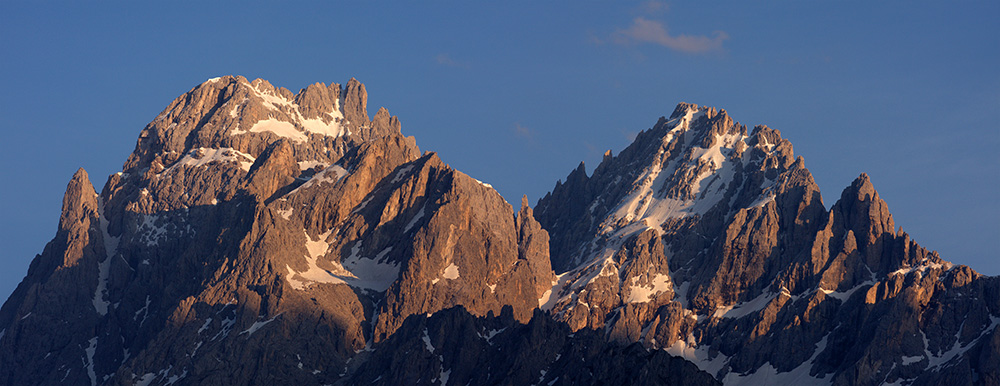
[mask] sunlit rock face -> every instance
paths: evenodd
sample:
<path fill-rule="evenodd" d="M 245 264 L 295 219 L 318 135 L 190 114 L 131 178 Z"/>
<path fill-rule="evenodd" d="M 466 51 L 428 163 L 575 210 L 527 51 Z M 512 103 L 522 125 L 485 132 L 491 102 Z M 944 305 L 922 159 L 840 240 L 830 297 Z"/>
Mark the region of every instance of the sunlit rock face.
<path fill-rule="evenodd" d="M 534 216 L 549 233 L 552 263 L 558 277 L 542 308 L 574 329 L 600 329 L 617 342 L 637 342 L 687 358 L 726 384 L 937 384 L 959 380 L 983 385 L 997 382 L 1000 359 L 997 326 L 1000 321 L 1000 280 L 983 276 L 966 267 L 953 265 L 913 242 L 905 232 L 897 232 L 886 203 L 880 199 L 867 175 L 860 175 L 829 211 L 824 207 L 819 190 L 801 157 L 795 157 L 790 143 L 777 131 L 761 125 L 750 130 L 732 120 L 723 110 L 681 103 L 671 115 L 637 136 L 635 142 L 615 157 L 609 152 L 589 177 L 582 164 L 537 203 Z"/>
<path fill-rule="evenodd" d="M 749 131 L 722 111 L 683 103 L 615 157 L 609 152 L 590 177 L 581 165 L 532 209 L 524 197 L 515 209 L 489 185 L 454 169 L 401 133 L 400 121 L 383 108 L 369 119 L 365 86 L 353 78 L 344 85 L 317 83 L 295 93 L 263 81 L 228 76 L 209 80 L 176 99 L 141 131 L 134 151 L 97 193 L 82 168 L 68 183 L 56 236 L 32 262 L 27 275 L 0 310 L 0 384 L 166 385 L 171 384 L 735 384 L 747 383 L 932 384 L 944 380 L 992 384 L 998 380 L 1000 289 L 997 279 L 946 262 L 895 231 L 888 209 L 864 174 L 827 210 L 804 163 L 777 131 L 760 125 Z"/>

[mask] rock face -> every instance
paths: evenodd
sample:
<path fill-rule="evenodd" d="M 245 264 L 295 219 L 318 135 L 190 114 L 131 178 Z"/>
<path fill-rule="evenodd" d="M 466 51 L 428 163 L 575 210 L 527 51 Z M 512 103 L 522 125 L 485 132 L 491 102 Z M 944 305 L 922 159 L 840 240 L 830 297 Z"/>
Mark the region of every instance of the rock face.
<path fill-rule="evenodd" d="M 66 382 L 77 384 L 124 384 L 209 383 L 218 384 L 331 383 L 343 379 L 347 361 L 392 335 L 407 317 L 459 306 L 472 316 L 499 315 L 504 306 L 515 320 L 527 324 L 553 277 L 547 257 L 547 236 L 525 207 L 518 216 L 495 190 L 443 164 L 434 153 L 421 154 L 413 139 L 401 136 L 399 121 L 382 108 L 369 122 L 365 87 L 353 79 L 346 86 L 315 84 L 295 94 L 262 81 L 226 76 L 201 84 L 176 100 L 143 130 L 121 173 L 112 175 L 98 196 L 81 169 L 68 184 L 58 235 L 34 261 L 29 274 L 0 312 L 0 383 L 24 385 Z"/>
<path fill-rule="evenodd" d="M 759 125 L 749 133 L 721 111 L 683 104 L 616 157 L 609 153 L 590 177 L 582 165 L 532 209 L 524 197 L 516 210 L 491 187 L 453 169 L 400 133 L 400 121 L 383 108 L 369 119 L 365 86 L 353 78 L 345 86 L 313 84 L 295 94 L 264 81 L 228 76 L 207 81 L 178 98 L 142 130 L 133 153 L 97 194 L 83 169 L 68 184 L 56 236 L 32 262 L 27 275 L 0 310 L 0 384 L 37 385 L 63 383 L 101 385 L 234 384 L 701 384 L 796 381 L 842 384 L 933 384 L 943 381 L 996 385 L 1000 368 L 1000 281 L 946 262 L 900 233 L 866 175 L 861 176 L 828 212 L 810 175 L 777 131 Z"/>
<path fill-rule="evenodd" d="M 1000 323 L 1000 279 L 979 275 L 967 267 L 954 265 L 914 243 L 906 233 L 894 231 L 894 221 L 866 175 L 862 174 L 827 212 L 810 173 L 778 131 L 759 125 L 749 132 L 722 111 L 681 103 L 669 118 L 661 118 L 653 128 L 639 134 L 635 142 L 615 157 L 609 152 L 590 177 L 581 165 L 535 206 L 535 216 L 551 237 L 552 265 L 560 278 L 542 307 L 575 330 L 604 329 L 611 340 L 638 342 L 691 360 L 726 384 L 815 383 L 843 385 L 908 384 L 995 384 L 998 374 L 997 327 Z"/>

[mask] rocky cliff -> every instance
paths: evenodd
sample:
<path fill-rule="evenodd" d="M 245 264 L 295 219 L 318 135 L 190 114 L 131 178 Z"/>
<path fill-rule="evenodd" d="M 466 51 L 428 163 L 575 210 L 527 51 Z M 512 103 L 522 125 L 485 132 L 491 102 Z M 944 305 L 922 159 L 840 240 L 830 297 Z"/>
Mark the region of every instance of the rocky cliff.
<path fill-rule="evenodd" d="M 609 152 L 589 177 L 581 165 L 535 206 L 536 218 L 551 236 L 552 265 L 560 277 L 542 307 L 574 329 L 604 329 L 612 340 L 635 342 L 687 358 L 726 384 L 825 384 L 846 385 L 908 384 L 997 384 L 1000 355 L 1000 279 L 980 275 L 968 267 L 953 265 L 913 242 L 906 233 L 896 230 L 886 203 L 880 199 L 867 175 L 861 174 L 828 211 L 803 160 L 777 131 L 761 125 L 750 130 L 734 121 L 722 110 L 681 103 L 669 118 L 661 118 L 654 127 L 639 134 L 634 143 L 615 157 Z"/>
<path fill-rule="evenodd" d="M 294 94 L 263 81 L 228 76 L 209 80 L 178 98 L 141 131 L 134 151 L 98 194 L 81 168 L 68 183 L 56 236 L 32 262 L 27 275 L 0 310 L 0 384 L 31 385 L 63 383 L 101 385 L 229 384 L 680 384 L 811 382 L 826 384 L 933 384 L 943 381 L 996 385 L 1000 371 L 1000 281 L 946 262 L 895 230 L 888 208 L 863 174 L 828 211 L 803 161 L 777 131 L 760 125 L 749 132 L 722 111 L 683 104 L 615 157 L 610 152 L 589 177 L 581 165 L 532 209 L 525 198 L 515 209 L 491 187 L 452 168 L 402 135 L 400 121 L 383 108 L 369 119 L 365 86 L 352 78 L 346 85 L 316 83 Z"/>

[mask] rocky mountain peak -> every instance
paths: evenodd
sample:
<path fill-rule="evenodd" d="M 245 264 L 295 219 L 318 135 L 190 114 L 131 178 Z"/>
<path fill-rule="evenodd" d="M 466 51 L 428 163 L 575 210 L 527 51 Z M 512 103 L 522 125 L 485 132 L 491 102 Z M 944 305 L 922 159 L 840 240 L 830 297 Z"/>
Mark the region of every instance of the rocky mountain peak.
<path fill-rule="evenodd" d="M 929 271 L 945 280 L 960 272 L 904 235 L 895 233 L 891 215 L 866 174 L 857 179 L 828 212 L 803 158 L 794 156 L 792 145 L 776 130 L 761 124 L 749 131 L 721 110 L 681 102 L 670 115 L 636 136 L 636 141 L 615 157 L 609 153 L 590 177 L 579 167 L 535 205 L 536 218 L 549 233 L 553 269 L 560 275 L 542 308 L 574 329 L 603 329 L 616 339 L 646 342 L 647 346 L 663 348 L 703 364 L 702 369 L 732 383 L 768 363 L 780 373 L 803 367 L 817 375 L 837 371 L 839 382 L 856 383 L 848 374 L 808 362 L 809 355 L 762 358 L 759 349 L 743 349 L 731 342 L 756 342 L 747 347 L 778 347 L 784 339 L 805 339 L 821 345 L 823 334 L 844 334 L 813 324 L 822 334 L 802 332 L 797 314 L 820 307 L 847 307 L 853 293 L 868 288 L 868 302 L 889 301 L 903 284 L 900 274 Z"/>
<path fill-rule="evenodd" d="M 791 147 L 776 131 L 759 129 L 748 137 L 745 127 L 734 122 L 724 110 L 682 103 L 675 108 L 670 119 L 661 118 L 654 127 L 637 135 L 636 141 L 617 156 L 608 153 L 592 177 L 588 177 L 582 164 L 566 178 L 566 183 L 557 185 L 555 190 L 539 202 L 540 222 L 554 230 L 570 226 L 578 229 L 561 233 L 569 237 L 590 238 L 585 233 L 595 232 L 610 235 L 624 228 L 629 235 L 650 227 L 660 227 L 671 218 L 676 219 L 703 216 L 720 202 L 728 212 L 731 204 L 750 206 L 762 205 L 778 187 L 778 174 L 793 166 Z M 581 261 L 580 244 L 559 239 L 553 239 L 560 256 L 554 256 L 556 270 L 564 270 Z M 579 219 L 556 223 L 548 205 L 548 201 L 559 202 L 561 207 L 572 207 L 574 213 L 588 212 Z"/>
<path fill-rule="evenodd" d="M 59 223 L 59 229 L 69 229 L 86 220 L 97 216 L 98 208 L 97 195 L 90 181 L 88 173 L 82 168 L 79 168 L 73 175 L 64 194 L 62 208 Z"/>
<path fill-rule="evenodd" d="M 532 209 L 525 195 L 515 209 L 491 186 L 444 164 L 435 152 L 421 152 L 413 137 L 403 137 L 399 120 L 382 107 L 369 122 L 365 86 L 353 78 L 345 85 L 315 83 L 295 93 L 263 81 L 229 76 L 209 80 L 178 98 L 143 130 L 122 171 L 111 175 L 98 196 L 82 168 L 69 180 L 56 236 L 32 262 L 26 277 L 0 309 L 0 384 L 168 385 L 173 384 L 428 384 L 465 383 L 626 384 L 630 382 L 693 384 L 885 384 L 996 383 L 1000 333 L 1000 280 L 947 262 L 898 231 L 868 176 L 862 174 L 827 211 L 811 174 L 780 132 L 760 124 L 750 132 L 721 109 L 681 103 L 617 155 L 608 151 L 590 176 L 582 162 Z"/>

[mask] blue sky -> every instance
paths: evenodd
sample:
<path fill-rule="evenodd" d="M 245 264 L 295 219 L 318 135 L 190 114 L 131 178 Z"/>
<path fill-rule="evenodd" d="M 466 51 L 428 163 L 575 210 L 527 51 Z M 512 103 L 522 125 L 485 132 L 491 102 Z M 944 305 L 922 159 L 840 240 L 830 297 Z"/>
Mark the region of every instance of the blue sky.
<path fill-rule="evenodd" d="M 99 190 L 108 175 L 118 171 L 133 147 L 139 131 L 175 98 L 208 78 L 231 73 L 266 80 L 294 91 L 314 82 L 343 83 L 354 76 L 367 85 L 371 113 L 385 105 L 423 150 L 437 151 L 445 162 L 496 187 L 511 203 L 526 193 L 533 203 L 583 160 L 591 171 L 605 150 L 621 151 L 638 131 L 648 128 L 681 101 L 724 108 L 741 124 L 768 124 L 790 139 L 822 189 L 828 207 L 860 172 L 868 173 L 900 226 L 918 242 L 948 259 L 991 275 L 1000 274 L 1000 202 L 996 198 L 1000 182 L 1000 52 L 999 2 L 769 2 L 765 5 L 723 1 L 700 4 L 673 2 L 419 2 L 350 4 L 333 2 L 256 3 L 214 2 L 146 3 L 102 2 L 95 4 L 0 1 L 0 128 L 5 146 L 0 155 L 0 217 L 0 297 L 6 298 L 26 272 L 30 261 L 54 235 L 65 185 L 78 166 L 86 168 Z"/>

